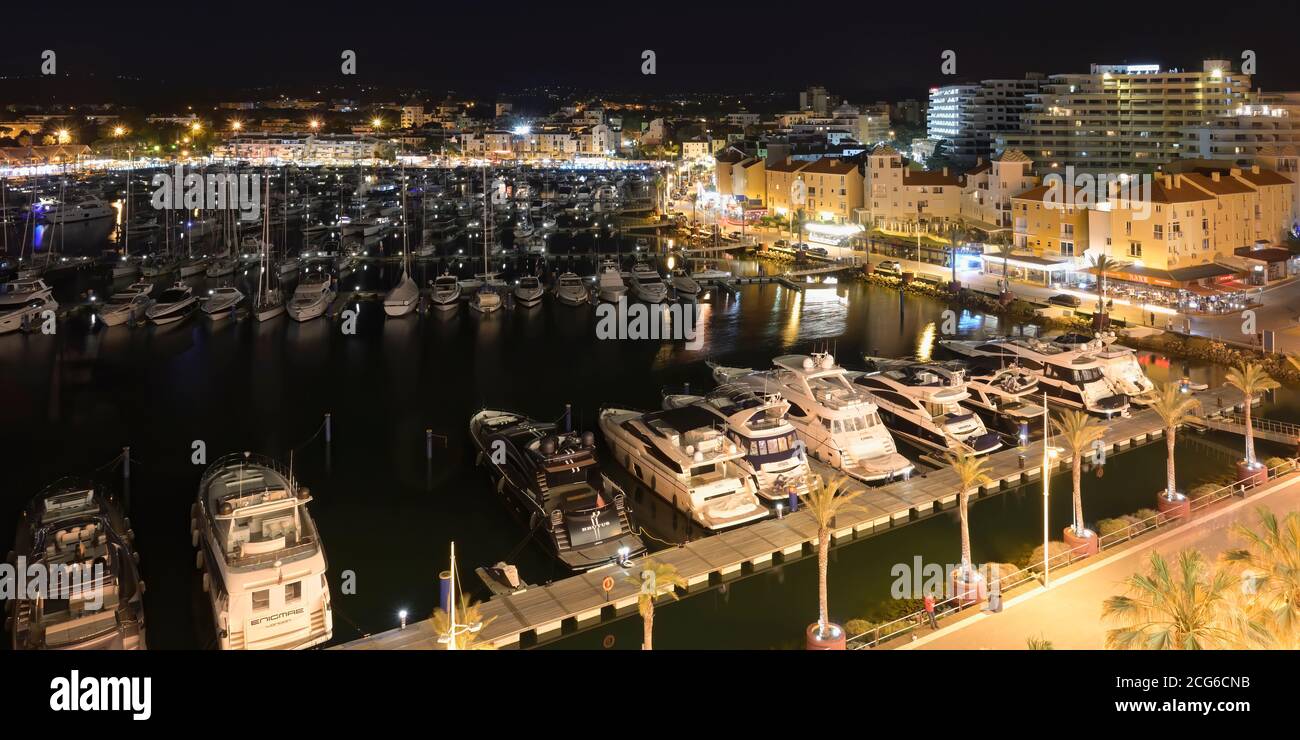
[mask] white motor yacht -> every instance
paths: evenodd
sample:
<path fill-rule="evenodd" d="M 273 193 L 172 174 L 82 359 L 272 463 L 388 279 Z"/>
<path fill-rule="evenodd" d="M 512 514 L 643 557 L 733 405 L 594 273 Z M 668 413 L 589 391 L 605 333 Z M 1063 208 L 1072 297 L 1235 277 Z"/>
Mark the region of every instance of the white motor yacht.
<path fill-rule="evenodd" d="M 545 291 L 538 278 L 534 276 L 524 276 L 518 280 L 513 290 L 514 299 L 517 305 L 528 307 L 539 305 L 543 298 Z"/>
<path fill-rule="evenodd" d="M 436 309 L 446 311 L 458 308 L 461 295 L 461 286 L 459 280 L 453 275 L 445 274 L 438 277 L 430 283 L 430 296 L 432 304 Z"/>
<path fill-rule="evenodd" d="M 305 649 L 332 639 L 332 612 L 325 554 L 319 533 L 306 505 L 313 499 L 308 489 L 275 460 L 245 453 L 226 456 L 213 463 L 203 475 L 191 514 L 191 542 L 197 549 L 203 589 L 209 601 L 219 647 L 224 650 Z"/>
<path fill-rule="evenodd" d="M 908 477 L 914 465 L 898 452 L 895 441 L 881 420 L 875 403 L 867 393 L 850 382 L 843 367 L 838 366 L 828 352 L 809 355 L 788 355 L 774 358 L 774 369 L 762 372 L 708 363 L 717 383 L 742 382 L 760 394 L 779 393 L 792 405 L 787 418 L 798 432 L 808 454 L 856 479 L 866 482 Z"/>
<path fill-rule="evenodd" d="M 637 262 L 633 267 L 628 283 L 635 298 L 651 303 L 663 303 L 667 298 L 667 288 L 658 272 L 643 262 Z"/>
<path fill-rule="evenodd" d="M 203 303 L 202 310 L 209 319 L 217 321 L 230 317 L 231 313 L 245 298 L 242 292 L 233 287 L 220 287 L 209 291 L 209 296 Z"/>
<path fill-rule="evenodd" d="M 881 418 L 893 433 L 924 449 L 943 453 L 963 451 L 979 455 L 990 453 L 1002 447 L 1000 435 L 987 430 L 980 416 L 962 405 L 969 397 L 963 370 L 932 363 L 867 357 L 868 371 L 862 374 L 849 373 L 856 384 L 866 389 L 876 403 Z"/>
<path fill-rule="evenodd" d="M 322 272 L 308 273 L 299 282 L 286 308 L 290 317 L 297 321 L 307 321 L 323 316 L 336 297 L 331 276 Z"/>
<path fill-rule="evenodd" d="M 700 284 L 684 269 L 679 267 L 672 271 L 671 279 L 673 287 L 677 294 L 687 296 L 695 296 L 699 294 L 701 290 Z"/>
<path fill-rule="evenodd" d="M 14 281 L 0 285 L 0 309 L 25 304 L 36 298 L 52 295 L 53 289 L 42 279 Z"/>
<path fill-rule="evenodd" d="M 105 302 L 97 307 L 97 313 L 100 319 L 106 326 L 117 326 L 125 323 L 143 321 L 147 310 L 153 302 L 146 293 L 136 292 L 123 292 L 114 294 Z"/>
<path fill-rule="evenodd" d="M 1154 383 L 1144 372 L 1133 349 L 1116 343 L 1117 337 L 1112 331 L 1094 337 L 1078 334 L 1063 334 L 1046 340 L 1063 348 L 1085 351 L 1097 360 L 1104 376 L 1116 392 L 1125 394 L 1133 405 L 1149 406 L 1158 399 L 1159 393 Z"/>
<path fill-rule="evenodd" d="M 1090 413 L 1107 418 L 1128 413 L 1129 398 L 1115 390 L 1105 376 L 1098 360 L 1086 351 L 1066 349 L 1060 346 L 1028 337 L 980 340 L 944 339 L 939 341 L 940 346 L 956 354 L 967 357 L 988 358 L 1002 366 L 1014 364 L 1036 373 L 1041 390 L 1046 392 L 1049 399 L 1063 405 L 1084 409 Z"/>
<path fill-rule="evenodd" d="M 20 330 L 32 330 L 41 325 L 46 319 L 45 315 L 47 311 L 57 311 L 59 305 L 49 293 L 39 293 L 29 298 L 25 303 L 0 305 L 0 334 L 8 333 Z"/>
<path fill-rule="evenodd" d="M 760 497 L 770 502 L 788 501 L 791 491 L 800 496 L 808 492 L 810 470 L 796 431 L 786 417 L 791 404 L 775 393 L 760 395 L 746 384 L 732 383 L 719 386 L 704 396 L 685 394 L 665 395 L 664 408 L 697 407 L 715 418 L 715 423 L 725 427 L 729 438 L 747 452 L 738 464 L 753 477 Z"/>
<path fill-rule="evenodd" d="M 590 294 L 585 282 L 577 275 L 571 272 L 564 272 L 557 278 L 554 290 L 555 296 L 558 301 L 567 305 L 580 305 L 588 302 Z"/>
<path fill-rule="evenodd" d="M 470 307 L 475 310 L 481 313 L 490 313 L 502 308 L 502 302 L 501 295 L 498 290 L 488 285 L 483 285 L 476 290 L 471 297 L 470 302 Z"/>
<path fill-rule="evenodd" d="M 625 298 L 628 291 L 627 287 L 623 280 L 621 271 L 617 263 L 612 260 L 607 260 L 602 263 L 598 278 L 598 290 L 600 299 L 607 302 L 616 303 Z"/>
<path fill-rule="evenodd" d="M 153 305 L 146 310 L 146 316 L 150 322 L 159 325 L 176 323 L 192 316 L 198 307 L 198 300 L 193 294 L 192 288 L 182 282 L 178 282 L 171 287 L 159 294 Z"/>
<path fill-rule="evenodd" d="M 690 406 L 649 413 L 611 407 L 603 408 L 599 415 L 599 425 L 616 460 L 643 485 L 707 530 L 722 530 L 764 518 L 769 512 L 757 498 L 755 481 L 739 464 L 747 453 L 716 426 L 716 418 L 700 409 Z"/>

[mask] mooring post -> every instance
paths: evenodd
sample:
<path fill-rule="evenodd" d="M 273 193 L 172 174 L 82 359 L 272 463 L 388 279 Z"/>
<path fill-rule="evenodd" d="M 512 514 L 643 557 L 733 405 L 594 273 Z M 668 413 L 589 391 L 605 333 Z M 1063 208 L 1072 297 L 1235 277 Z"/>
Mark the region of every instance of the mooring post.
<path fill-rule="evenodd" d="M 125 445 L 122 449 L 123 469 L 123 474 L 124 482 L 130 480 L 130 447 Z"/>
<path fill-rule="evenodd" d="M 426 460 L 431 461 L 433 454 L 433 433 L 431 428 L 425 430 L 426 452 Z"/>
<path fill-rule="evenodd" d="M 327 445 L 332 442 L 332 415 L 328 411 L 324 416 L 324 422 L 325 440 Z"/>

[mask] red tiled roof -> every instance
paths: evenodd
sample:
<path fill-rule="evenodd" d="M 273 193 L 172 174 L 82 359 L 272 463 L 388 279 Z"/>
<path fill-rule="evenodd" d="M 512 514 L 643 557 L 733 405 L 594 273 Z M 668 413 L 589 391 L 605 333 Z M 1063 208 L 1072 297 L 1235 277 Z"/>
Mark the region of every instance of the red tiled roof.
<path fill-rule="evenodd" d="M 824 157 L 811 163 L 800 171 L 806 173 L 831 174 L 845 175 L 855 171 L 857 167 L 856 163 L 838 158 L 828 157 Z"/>

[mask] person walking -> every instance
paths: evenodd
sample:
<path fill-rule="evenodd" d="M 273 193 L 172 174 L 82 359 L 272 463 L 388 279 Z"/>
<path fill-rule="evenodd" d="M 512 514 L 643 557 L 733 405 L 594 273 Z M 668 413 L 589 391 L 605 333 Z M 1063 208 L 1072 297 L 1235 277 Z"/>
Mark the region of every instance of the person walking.
<path fill-rule="evenodd" d="M 923 599 L 923 606 L 930 625 L 933 630 L 937 630 L 937 623 L 935 617 L 935 601 L 933 595 L 927 593 Z"/>

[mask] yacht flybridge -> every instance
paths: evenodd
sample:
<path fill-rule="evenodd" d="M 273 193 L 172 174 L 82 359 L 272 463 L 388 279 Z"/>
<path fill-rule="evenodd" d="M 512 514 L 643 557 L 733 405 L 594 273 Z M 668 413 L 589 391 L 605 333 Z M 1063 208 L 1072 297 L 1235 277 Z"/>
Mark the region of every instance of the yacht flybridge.
<path fill-rule="evenodd" d="M 747 453 L 716 426 L 716 416 L 695 406 L 648 413 L 607 406 L 600 411 L 599 423 L 607 443 L 618 461 L 643 485 L 707 530 L 721 530 L 764 518 L 769 513 L 755 495 L 756 485 L 741 463 Z"/>
<path fill-rule="evenodd" d="M 303 649 L 326 642 L 332 638 L 332 614 L 324 548 L 306 505 L 312 500 L 307 488 L 299 485 L 291 472 L 272 459 L 247 453 L 224 456 L 209 467 L 200 482 L 197 500 L 192 508 L 191 533 L 209 599 L 220 649 L 241 650 L 266 649 Z"/>
<path fill-rule="evenodd" d="M 682 394 L 665 395 L 664 408 L 695 406 L 714 416 L 718 424 L 725 426 L 729 438 L 747 453 L 738 463 L 754 478 L 760 498 L 773 502 L 787 501 L 791 490 L 801 495 L 808 493 L 810 470 L 796 431 L 786 417 L 791 404 L 776 393 L 761 395 L 745 384 L 732 383 L 719 386 L 705 396 Z"/>
<path fill-rule="evenodd" d="M 470 420 L 470 433 L 479 451 L 479 460 L 490 468 L 498 491 L 558 560 L 571 570 L 582 571 L 613 565 L 645 552 L 645 545 L 636 533 L 629 500 L 608 477 L 599 472 L 594 435 L 559 430 L 555 423 L 539 422 L 511 412 L 484 409 Z"/>
<path fill-rule="evenodd" d="M 872 397 L 884 422 L 893 432 L 921 448 L 941 452 L 967 451 L 976 454 L 987 454 L 1000 448 L 1002 444 L 999 434 L 987 430 L 981 418 L 963 405 L 969 398 L 964 370 L 933 363 L 867 357 L 868 371 L 861 374 L 853 373 L 854 382 L 866 390 Z"/>
<path fill-rule="evenodd" d="M 6 600 L 6 624 L 13 650 L 49 649 L 146 650 L 143 596 L 145 588 L 139 572 L 130 525 L 113 499 L 91 481 L 66 477 L 46 487 L 27 506 L 15 537 L 15 553 L 22 557 L 22 575 L 30 568 L 41 567 L 51 576 L 40 592 Z M 54 579 L 55 571 L 64 574 Z"/>
<path fill-rule="evenodd" d="M 1004 365 L 1016 364 L 1038 374 L 1040 388 L 1051 400 L 1064 405 L 1083 409 L 1093 414 L 1107 418 L 1127 413 L 1130 400 L 1122 393 L 1118 393 L 1107 380 L 1097 359 L 1088 352 L 1068 349 L 1029 337 L 1018 337 L 1007 339 L 973 340 L 940 339 L 940 345 L 953 352 L 967 357 L 986 358 Z"/>
<path fill-rule="evenodd" d="M 847 379 L 845 369 L 837 365 L 829 353 L 815 353 L 811 355 L 788 355 L 774 358 L 775 369 L 758 372 L 748 368 L 728 367 L 709 362 L 714 378 L 718 383 L 741 382 L 760 393 L 778 393 L 791 404 L 787 418 L 798 432 L 809 454 L 856 479 L 867 482 L 890 480 L 911 475 L 914 465 L 897 452 L 895 441 L 880 419 L 876 405 L 868 394 Z"/>

